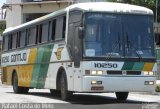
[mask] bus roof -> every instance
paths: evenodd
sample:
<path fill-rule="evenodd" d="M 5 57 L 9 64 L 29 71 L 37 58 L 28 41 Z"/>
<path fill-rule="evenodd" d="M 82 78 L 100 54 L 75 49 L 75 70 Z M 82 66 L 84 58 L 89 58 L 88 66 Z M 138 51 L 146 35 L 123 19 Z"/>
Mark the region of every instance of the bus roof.
<path fill-rule="evenodd" d="M 139 14 L 153 14 L 153 11 L 150 9 L 140 6 L 128 4 L 121 3 L 105 2 L 89 2 L 87 3 L 80 3 L 69 6 L 70 9 L 73 9 L 78 8 L 82 10 L 89 11 L 101 11 L 114 13 L 118 12 L 116 13 L 124 13 Z"/>
<path fill-rule="evenodd" d="M 70 10 L 80 10 L 88 12 L 103 12 L 118 13 L 135 14 L 140 14 L 153 15 L 153 11 L 147 8 L 139 6 L 127 4 L 120 3 L 104 2 L 89 2 L 85 3 L 81 3 L 75 4 L 72 5 L 67 7 L 67 8 L 59 10 L 60 11 L 56 11 L 52 13 L 36 19 L 34 20 L 23 24 L 12 28 L 12 27 L 5 30 L 3 34 L 5 34 L 11 32 L 15 30 L 15 31 L 20 29 L 23 28 L 27 27 L 27 26 L 35 24 L 48 19 L 52 18 L 52 17 L 60 14 Z"/>

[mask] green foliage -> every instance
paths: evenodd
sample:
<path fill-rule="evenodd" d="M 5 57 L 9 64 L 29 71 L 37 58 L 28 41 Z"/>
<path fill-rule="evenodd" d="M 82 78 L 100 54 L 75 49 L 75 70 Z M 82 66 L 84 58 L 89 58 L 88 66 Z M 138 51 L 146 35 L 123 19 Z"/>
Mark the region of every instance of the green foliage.
<path fill-rule="evenodd" d="M 6 21 L 2 20 L 1 22 L 0 20 L 0 34 L 1 36 L 6 27 Z"/>
<path fill-rule="evenodd" d="M 156 88 L 156 92 L 160 92 L 160 85 L 157 85 Z"/>

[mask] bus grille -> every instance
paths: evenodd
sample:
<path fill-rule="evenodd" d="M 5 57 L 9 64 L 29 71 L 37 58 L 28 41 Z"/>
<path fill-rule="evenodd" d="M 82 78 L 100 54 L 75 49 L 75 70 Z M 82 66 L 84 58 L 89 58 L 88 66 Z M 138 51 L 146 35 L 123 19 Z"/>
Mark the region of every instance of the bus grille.
<path fill-rule="evenodd" d="M 141 71 L 127 71 L 127 75 L 141 75 Z"/>
<path fill-rule="evenodd" d="M 141 75 L 141 71 L 107 71 L 107 74 L 110 75 Z"/>

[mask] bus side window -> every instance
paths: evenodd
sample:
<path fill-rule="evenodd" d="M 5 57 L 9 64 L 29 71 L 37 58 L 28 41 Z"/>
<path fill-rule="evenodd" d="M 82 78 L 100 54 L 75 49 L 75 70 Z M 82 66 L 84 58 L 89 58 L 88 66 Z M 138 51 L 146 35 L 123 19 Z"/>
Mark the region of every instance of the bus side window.
<path fill-rule="evenodd" d="M 8 36 L 9 35 L 3 37 L 4 44 L 3 45 L 3 50 L 6 51 L 8 50 Z"/>
<path fill-rule="evenodd" d="M 39 25 L 37 25 L 36 28 L 36 44 L 40 43 L 39 42 L 38 39 L 39 41 Z"/>
<path fill-rule="evenodd" d="M 5 36 L 2 36 L 2 51 L 4 51 L 5 41 Z"/>
<path fill-rule="evenodd" d="M 66 28 L 66 16 L 63 16 L 63 32 L 62 30 L 63 33 L 62 38 L 65 38 Z"/>
<path fill-rule="evenodd" d="M 28 44 L 30 45 L 34 45 L 36 42 L 36 27 L 31 27 L 28 31 Z"/>
<path fill-rule="evenodd" d="M 30 29 L 26 29 L 26 38 L 27 36 L 26 41 L 27 39 L 26 43 L 27 47 L 29 45 L 29 41 L 30 33 Z"/>
<path fill-rule="evenodd" d="M 48 41 L 48 37 L 49 33 L 48 35 L 49 31 L 49 22 L 45 22 L 47 23 L 43 23 L 42 26 L 42 43 L 43 43 Z"/>
<path fill-rule="evenodd" d="M 51 24 L 50 27 L 50 32 L 51 34 L 49 40 L 50 40 L 54 41 L 55 39 L 56 26 L 56 19 L 54 19 Z"/>
<path fill-rule="evenodd" d="M 17 32 L 17 48 L 21 47 L 20 46 L 20 34 L 21 33 Z"/>
<path fill-rule="evenodd" d="M 8 38 L 8 50 L 12 49 L 12 43 L 13 35 L 11 33 Z"/>
<path fill-rule="evenodd" d="M 25 47 L 26 43 L 26 31 L 22 31 L 20 35 L 20 47 Z"/>
<path fill-rule="evenodd" d="M 64 16 L 60 17 L 58 17 L 56 21 L 56 35 L 55 40 L 59 40 L 65 38 L 65 34 L 66 24 L 65 26 L 66 22 L 66 17 Z"/>
<path fill-rule="evenodd" d="M 42 42 L 42 24 L 40 24 L 37 29 L 39 30 L 36 30 L 40 32 L 37 32 L 38 39 L 37 39 L 39 44 L 40 43 Z"/>
<path fill-rule="evenodd" d="M 17 39 L 17 33 L 15 33 L 13 34 L 12 47 L 14 49 L 16 49 Z"/>

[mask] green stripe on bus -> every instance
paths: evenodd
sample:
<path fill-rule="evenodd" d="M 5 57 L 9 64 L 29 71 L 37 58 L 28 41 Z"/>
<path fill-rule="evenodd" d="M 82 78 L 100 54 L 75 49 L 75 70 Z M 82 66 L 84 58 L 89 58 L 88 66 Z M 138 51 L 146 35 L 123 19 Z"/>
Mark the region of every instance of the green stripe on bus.
<path fill-rule="evenodd" d="M 45 83 L 48 70 L 50 60 L 52 52 L 53 46 L 54 45 L 49 45 L 44 47 L 44 51 L 42 59 L 42 62 L 40 63 L 42 63 L 40 68 L 40 72 L 38 81 L 37 88 L 44 88 Z"/>
<path fill-rule="evenodd" d="M 132 70 L 133 66 L 134 66 L 134 62 L 125 62 L 122 68 L 122 70 Z"/>
<path fill-rule="evenodd" d="M 142 70 L 144 66 L 144 63 L 142 62 L 135 62 L 132 70 Z"/>
<path fill-rule="evenodd" d="M 41 63 L 41 62 L 43 55 L 43 50 L 44 52 L 43 47 L 39 47 L 38 49 L 36 58 L 35 63 L 33 70 L 32 76 L 31 87 L 36 87 L 37 85 L 38 80 L 40 71 L 40 67 L 41 67 L 39 63 Z"/>
<path fill-rule="evenodd" d="M 53 49 L 53 45 L 46 45 L 48 46 L 43 46 L 38 48 L 37 56 L 36 58 L 34 67 L 32 77 L 31 83 L 31 87 L 42 88 L 44 88 L 45 81 L 48 70 L 49 63 L 51 55 Z"/>

